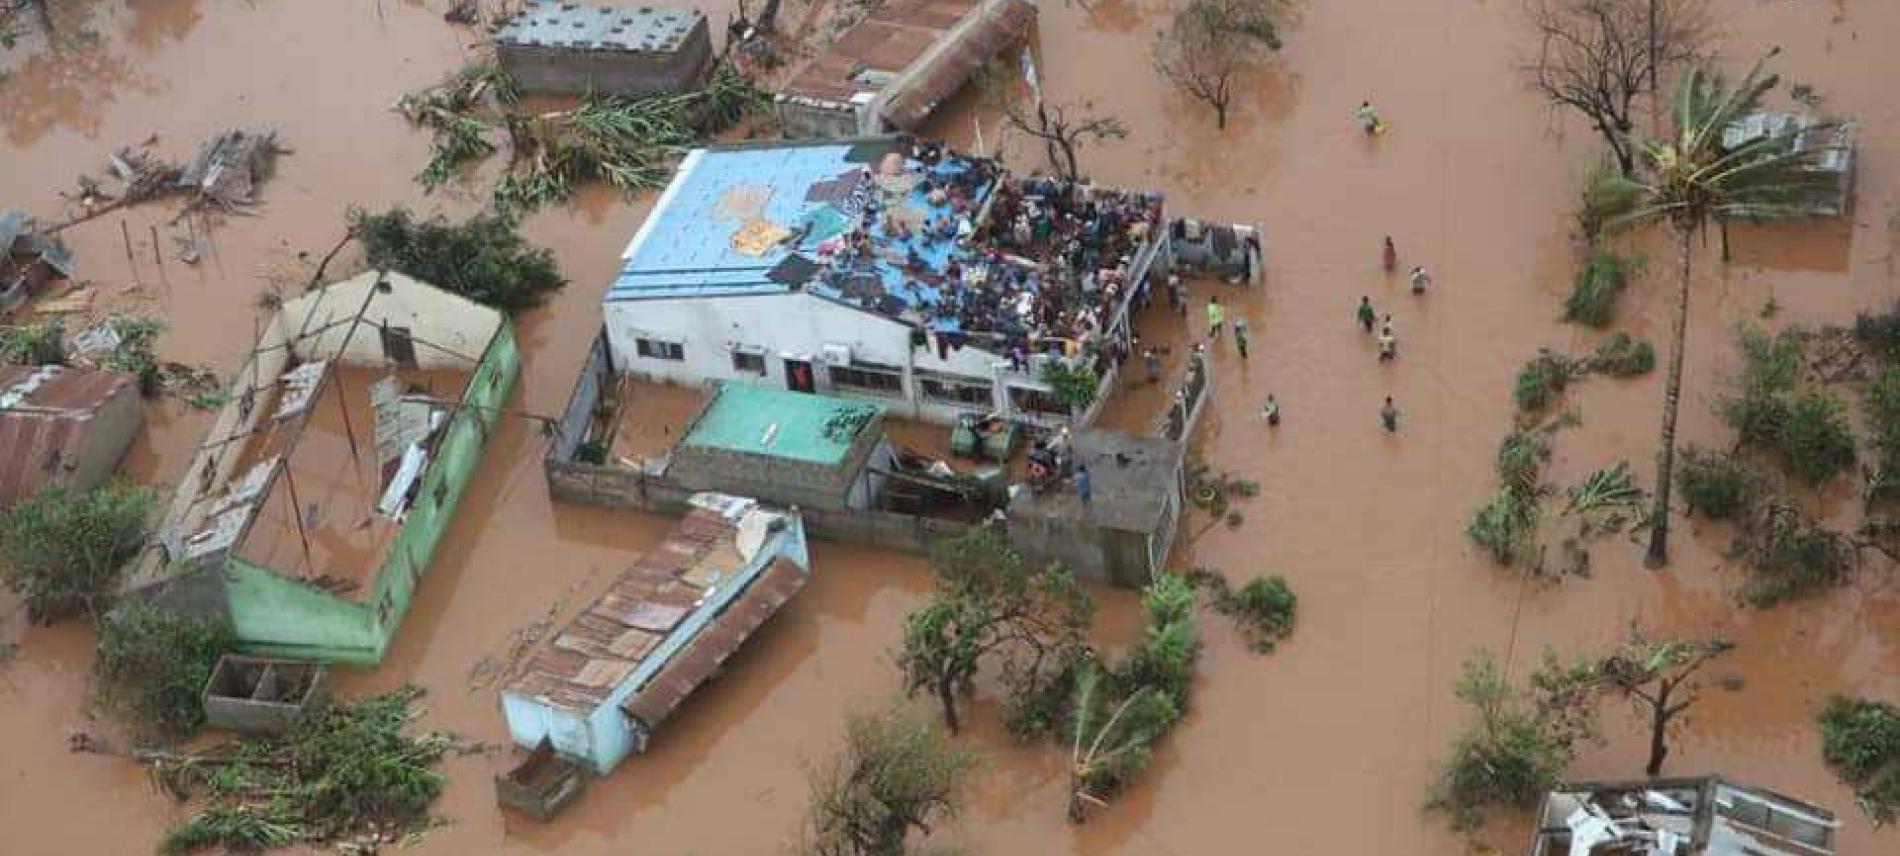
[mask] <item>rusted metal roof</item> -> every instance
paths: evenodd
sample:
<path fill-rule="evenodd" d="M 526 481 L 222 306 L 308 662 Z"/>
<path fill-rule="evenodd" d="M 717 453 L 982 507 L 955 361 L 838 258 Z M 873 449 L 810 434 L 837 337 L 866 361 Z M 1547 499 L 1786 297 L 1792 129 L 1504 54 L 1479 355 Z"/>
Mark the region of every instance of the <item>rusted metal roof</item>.
<path fill-rule="evenodd" d="M 724 663 L 758 628 L 804 586 L 807 576 L 803 570 L 789 560 L 779 558 L 774 560 L 735 601 L 643 687 L 621 705 L 622 711 L 650 730 L 662 722 L 695 690 L 718 671 Z"/>
<path fill-rule="evenodd" d="M 96 411 L 116 396 L 134 394 L 135 379 L 128 374 L 58 366 L 26 367 L 0 365 L 0 508 L 5 508 L 52 483 L 63 483 L 89 442 L 95 442 Z"/>
<path fill-rule="evenodd" d="M 652 656 L 671 656 L 647 686 L 675 688 L 681 698 L 706 677 L 696 671 L 706 659 L 706 674 L 741 644 L 746 636 L 803 584 L 803 570 L 782 558 L 760 571 L 718 616 L 696 618 L 707 623 L 680 649 L 681 639 L 668 640 L 702 608 L 721 583 L 730 584 L 751 566 L 737 546 L 741 527 L 714 509 L 693 508 L 660 545 L 644 554 L 615 580 L 603 594 L 564 627 L 529 662 L 521 676 L 510 684 L 508 692 L 570 710 L 589 711 L 600 706 Z M 664 702 L 665 712 L 678 705 L 679 697 Z M 788 567 L 795 581 L 780 579 Z M 689 681 L 679 676 L 700 674 Z"/>
<path fill-rule="evenodd" d="M 899 129 L 914 130 L 941 100 L 951 95 L 997 53 L 1023 39 L 1037 18 L 1037 9 L 1030 0 L 989 0 L 947 36 L 946 43 L 931 51 L 889 87 L 881 113 L 884 119 Z"/>
<path fill-rule="evenodd" d="M 779 91 L 782 96 L 844 105 L 860 93 L 878 93 L 888 81 L 870 79 L 880 75 L 893 77 L 904 72 L 972 10 L 980 5 L 981 0 L 887 0 L 801 67 Z M 853 79 L 868 71 L 864 80 Z"/>

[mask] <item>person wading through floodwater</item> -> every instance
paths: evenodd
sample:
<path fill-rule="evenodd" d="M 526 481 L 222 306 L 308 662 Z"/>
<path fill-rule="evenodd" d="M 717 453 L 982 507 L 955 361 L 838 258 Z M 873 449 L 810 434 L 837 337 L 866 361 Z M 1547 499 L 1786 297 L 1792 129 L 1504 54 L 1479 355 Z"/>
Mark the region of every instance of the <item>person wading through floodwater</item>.
<path fill-rule="evenodd" d="M 1176 315 L 1186 316 L 1187 311 L 1187 303 L 1185 289 L 1178 275 L 1170 274 L 1167 283 L 1170 306 Z"/>
<path fill-rule="evenodd" d="M 1367 296 L 1362 296 L 1361 300 L 1356 308 L 1356 319 L 1367 334 L 1372 333 L 1377 319 L 1377 314 Z"/>
<path fill-rule="evenodd" d="M 1382 255 L 1382 268 L 1385 273 L 1390 274 L 1396 271 L 1397 258 L 1396 249 L 1391 236 L 1385 236 L 1383 240 Z"/>
<path fill-rule="evenodd" d="M 1382 362 L 1396 359 L 1396 339 L 1390 315 L 1388 314 L 1385 319 L 1377 339 L 1379 355 L 1378 359 Z"/>
<path fill-rule="evenodd" d="M 1144 351 L 1143 362 L 1147 373 L 1148 383 L 1151 385 L 1159 382 L 1162 374 L 1162 360 L 1157 350 L 1151 346 Z"/>
<path fill-rule="evenodd" d="M 1079 501 L 1086 513 L 1091 508 L 1092 500 L 1092 477 L 1085 465 L 1078 464 L 1073 477 L 1074 487 Z"/>
<path fill-rule="evenodd" d="M 1217 296 L 1211 296 L 1206 305 L 1206 314 L 1208 326 L 1208 339 L 1218 341 L 1225 318 L 1225 310 L 1220 303 Z"/>
<path fill-rule="evenodd" d="M 1244 360 L 1248 358 L 1249 335 L 1248 327 L 1244 316 L 1237 316 L 1233 325 L 1233 333 L 1239 356 Z"/>
<path fill-rule="evenodd" d="M 1432 280 L 1422 264 L 1411 269 L 1410 278 L 1411 291 L 1415 295 L 1422 295 Z"/>
<path fill-rule="evenodd" d="M 1392 397 L 1386 396 L 1380 412 L 1380 419 L 1385 430 L 1389 433 L 1396 433 L 1398 427 L 1399 411 L 1396 407 Z"/>
<path fill-rule="evenodd" d="M 1268 393 L 1263 410 L 1263 415 L 1269 426 L 1277 426 L 1280 422 L 1280 406 L 1273 394 Z"/>
<path fill-rule="evenodd" d="M 1374 110 L 1369 100 L 1364 100 L 1355 111 L 1355 116 L 1367 136 L 1382 134 L 1386 128 Z"/>

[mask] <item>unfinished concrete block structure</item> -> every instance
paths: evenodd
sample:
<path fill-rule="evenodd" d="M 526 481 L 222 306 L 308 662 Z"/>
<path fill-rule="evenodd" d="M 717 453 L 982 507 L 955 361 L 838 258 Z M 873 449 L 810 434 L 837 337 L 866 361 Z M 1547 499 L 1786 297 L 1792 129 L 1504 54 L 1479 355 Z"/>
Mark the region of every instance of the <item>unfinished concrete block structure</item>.
<path fill-rule="evenodd" d="M 704 14 L 696 9 L 586 5 L 529 0 L 494 38 L 500 64 L 528 91 L 580 94 L 594 92 L 611 95 L 634 96 L 677 92 L 698 87 L 711 67 L 713 56 L 708 26 Z"/>

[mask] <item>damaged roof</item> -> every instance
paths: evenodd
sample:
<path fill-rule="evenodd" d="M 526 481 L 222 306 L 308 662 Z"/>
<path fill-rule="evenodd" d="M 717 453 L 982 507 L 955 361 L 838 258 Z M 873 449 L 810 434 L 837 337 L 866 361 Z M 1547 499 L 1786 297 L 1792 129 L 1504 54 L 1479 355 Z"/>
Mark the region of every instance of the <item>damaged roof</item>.
<path fill-rule="evenodd" d="M 1006 48 L 1023 40 L 1037 19 L 1037 9 L 1030 0 L 993 0 L 971 13 L 945 38 L 939 47 L 920 59 L 886 91 L 881 114 L 892 126 L 907 130 L 915 129 L 926 119 L 938 103 L 955 92 L 987 62 Z"/>
<path fill-rule="evenodd" d="M 1835 853 L 1836 817 L 1829 811 L 1768 790 L 1740 785 L 1716 776 L 1609 783 L 1582 783 L 1559 788 L 1546 795 L 1531 856 L 1828 856 Z"/>
<path fill-rule="evenodd" d="M 568 710 L 590 713 L 630 685 L 634 691 L 625 703 L 649 728 L 663 719 L 805 583 L 806 571 L 782 556 L 756 563 L 756 551 L 766 548 L 760 534 L 784 517 L 751 506 L 736 516 L 696 504 L 659 546 L 643 555 L 529 661 L 522 675 L 510 684 L 506 692 Z"/>
<path fill-rule="evenodd" d="M 843 106 L 861 94 L 875 93 L 912 66 L 961 21 L 964 16 L 980 5 L 981 0 L 888 0 L 846 31 L 792 75 L 779 92 L 780 96 Z"/>
<path fill-rule="evenodd" d="M 48 484 L 61 481 L 61 476 L 79 459 L 87 443 L 94 442 L 97 410 L 119 395 L 134 394 L 135 379 L 130 374 L 59 366 L 31 367 L 0 365 L 0 451 L 0 508 L 7 507 Z"/>

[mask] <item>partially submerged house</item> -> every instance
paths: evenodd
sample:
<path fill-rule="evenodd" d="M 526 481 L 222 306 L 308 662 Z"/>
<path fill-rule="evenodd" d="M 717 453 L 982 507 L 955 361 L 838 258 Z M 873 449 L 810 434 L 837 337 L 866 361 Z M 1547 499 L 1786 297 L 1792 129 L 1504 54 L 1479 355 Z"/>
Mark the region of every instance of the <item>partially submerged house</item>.
<path fill-rule="evenodd" d="M 692 151 L 622 254 L 620 271 L 604 297 L 605 336 L 615 371 L 686 386 L 728 380 L 876 401 L 892 414 L 950 425 L 964 413 L 993 413 L 1041 424 L 1089 423 L 1101 399 L 1079 407 L 1053 393 L 1052 365 L 1095 374 L 1104 390 L 1113 385 L 1116 350 L 1130 348 L 1130 304 L 1167 257 L 1160 195 L 1006 175 L 997 164 L 902 138 L 713 147 Z"/>
<path fill-rule="evenodd" d="M 697 9 L 596 5 L 539 0 L 526 0 L 494 37 L 497 59 L 526 92 L 636 96 L 681 92 L 698 88 L 712 67 L 714 59 L 706 16 Z"/>
<path fill-rule="evenodd" d="M 111 476 L 144 423 L 144 411 L 135 377 L 125 373 L 54 365 L 42 366 L 0 365 L 0 511 L 52 484 L 76 491 L 88 491 Z"/>
<path fill-rule="evenodd" d="M 173 611 L 227 615 L 247 652 L 310 660 L 373 664 L 382 658 L 482 457 L 482 450 L 518 372 L 519 356 L 509 321 L 497 311 L 399 274 L 370 272 L 287 301 L 264 325 L 210 430 L 182 477 L 155 540 L 126 585 Z"/>
<path fill-rule="evenodd" d="M 55 238 L 32 230 L 26 214 L 18 209 L 0 210 L 0 314 L 9 311 L 21 305 L 55 279 L 70 279 L 74 272 L 74 261 L 71 253 Z"/>
<path fill-rule="evenodd" d="M 1835 853 L 1836 817 L 1829 811 L 1768 790 L 1739 785 L 1717 776 L 1624 782 L 1572 784 L 1550 792 L 1545 799 L 1529 856 L 1830 856 Z"/>
<path fill-rule="evenodd" d="M 898 131 L 915 131 L 943 99 L 954 93 L 988 61 L 1026 39 L 1037 18 L 1036 0 L 885 0 L 798 69 L 777 92 L 776 109 L 786 136 L 793 138 L 846 138 Z"/>
<path fill-rule="evenodd" d="M 643 752 L 654 731 L 805 584 L 811 568 L 799 514 L 770 509 L 746 498 L 701 492 L 691 498 L 689 510 L 664 541 L 620 574 L 606 591 L 556 633 L 503 692 L 502 703 L 513 743 L 533 751 L 546 741 L 554 751 L 605 775 L 631 753 Z"/>
<path fill-rule="evenodd" d="M 1794 151 L 1813 153 L 1810 169 L 1816 183 L 1828 191 L 1810 204 L 1800 213 L 1808 216 L 1829 217 L 1843 216 L 1851 209 L 1856 157 L 1852 123 L 1827 122 L 1805 113 L 1762 111 L 1746 115 L 1723 131 L 1723 146 L 1732 149 L 1754 139 L 1783 134 L 1792 135 Z"/>

